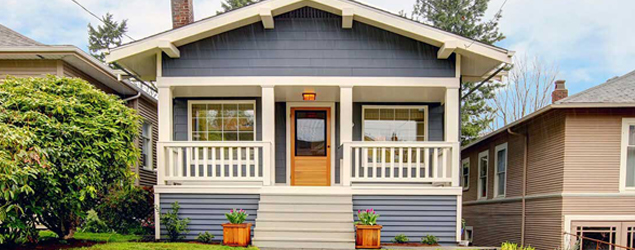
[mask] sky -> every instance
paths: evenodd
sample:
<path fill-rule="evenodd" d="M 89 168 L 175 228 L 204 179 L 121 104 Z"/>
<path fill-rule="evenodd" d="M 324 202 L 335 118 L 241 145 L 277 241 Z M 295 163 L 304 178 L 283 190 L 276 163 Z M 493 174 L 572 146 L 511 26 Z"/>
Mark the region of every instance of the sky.
<path fill-rule="evenodd" d="M 572 94 L 602 83 L 612 77 L 625 74 L 635 69 L 635 30 L 632 25 L 635 6 L 634 0 L 507 0 L 503 7 L 504 0 L 491 0 L 486 16 L 489 20 L 503 5 L 500 29 L 507 38 L 496 45 L 515 51 L 517 56 L 540 57 L 543 61 L 557 65 L 559 69 L 558 79 L 567 80 L 567 86 Z M 0 23 L 42 43 L 60 45 L 74 45 L 87 51 L 87 23 L 97 25 L 98 21 L 70 0 L 0 0 Z M 170 0 L 76 0 L 99 16 L 111 12 L 117 20 L 128 19 L 129 34 L 132 38 L 139 39 L 171 28 Z M 411 11 L 415 0 L 357 0 L 392 12 Z M 194 14 L 196 20 L 214 15 L 220 8 L 220 0 L 194 0 Z"/>

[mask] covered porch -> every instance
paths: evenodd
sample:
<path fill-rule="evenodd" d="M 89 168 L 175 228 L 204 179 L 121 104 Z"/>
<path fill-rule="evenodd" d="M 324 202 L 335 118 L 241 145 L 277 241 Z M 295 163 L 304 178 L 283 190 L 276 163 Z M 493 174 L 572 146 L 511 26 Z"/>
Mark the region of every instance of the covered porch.
<path fill-rule="evenodd" d="M 306 78 L 284 77 L 213 77 L 167 77 L 159 80 L 159 105 L 158 188 L 181 187 L 209 188 L 230 187 L 338 186 L 343 187 L 459 187 L 459 128 L 458 124 L 459 78 L 390 78 L 314 77 Z M 303 100 L 306 93 L 315 94 L 315 100 Z"/>

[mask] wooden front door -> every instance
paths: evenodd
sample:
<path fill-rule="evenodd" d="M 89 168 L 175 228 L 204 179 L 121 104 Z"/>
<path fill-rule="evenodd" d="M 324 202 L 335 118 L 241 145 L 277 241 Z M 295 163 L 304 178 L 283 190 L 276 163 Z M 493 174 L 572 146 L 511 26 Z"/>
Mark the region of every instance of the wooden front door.
<path fill-rule="evenodd" d="M 331 183 L 330 156 L 330 151 L 331 144 L 330 137 L 331 131 L 330 108 L 314 107 L 308 107 L 306 108 L 291 108 L 291 125 L 290 130 L 291 138 L 291 177 L 291 185 L 300 186 L 329 186 Z"/>

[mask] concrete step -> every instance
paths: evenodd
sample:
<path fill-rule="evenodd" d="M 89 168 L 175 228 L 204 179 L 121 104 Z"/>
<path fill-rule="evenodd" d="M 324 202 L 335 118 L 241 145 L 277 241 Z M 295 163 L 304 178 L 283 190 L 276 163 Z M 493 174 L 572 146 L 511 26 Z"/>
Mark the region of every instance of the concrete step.
<path fill-rule="evenodd" d="M 295 238 L 302 238 L 319 240 L 324 239 L 332 240 L 335 239 L 349 239 L 354 238 L 354 230 L 350 229 L 330 229 L 326 228 L 322 229 L 304 229 L 292 228 L 288 229 L 282 228 L 265 228 L 259 227 L 254 229 L 254 238 L 273 238 L 282 236 L 286 237 Z"/>
<path fill-rule="evenodd" d="M 262 194 L 260 202 L 277 202 L 290 203 L 288 202 L 297 203 L 333 203 L 352 204 L 352 200 L 351 195 L 308 195 L 286 194 Z"/>
<path fill-rule="evenodd" d="M 353 207 L 352 202 L 348 204 L 336 203 L 310 203 L 306 202 L 300 203 L 293 203 L 271 202 L 262 202 L 262 200 L 259 204 L 259 209 L 264 210 L 282 210 L 286 211 L 290 210 L 299 211 L 306 211 L 310 210 L 317 211 L 352 211 Z"/>
<path fill-rule="evenodd" d="M 290 219 L 299 220 L 311 218 L 313 219 L 336 220 L 346 220 L 353 221 L 353 211 L 308 211 L 282 210 L 259 210 L 257 216 L 261 219 Z"/>
<path fill-rule="evenodd" d="M 257 227 L 270 228 L 281 228 L 285 227 L 294 228 L 319 229 L 327 228 L 336 229 L 346 229 L 353 228 L 353 221 L 349 220 L 315 220 L 311 219 L 297 220 L 274 220 L 260 219 L 256 219 L 256 223 Z"/>
<path fill-rule="evenodd" d="M 260 248 L 266 248 L 279 249 L 283 248 L 302 249 L 345 249 L 349 250 L 355 248 L 355 244 L 354 239 L 340 240 L 319 240 L 307 238 L 274 237 L 261 238 L 259 237 L 254 237 L 253 242 L 254 245 Z"/>

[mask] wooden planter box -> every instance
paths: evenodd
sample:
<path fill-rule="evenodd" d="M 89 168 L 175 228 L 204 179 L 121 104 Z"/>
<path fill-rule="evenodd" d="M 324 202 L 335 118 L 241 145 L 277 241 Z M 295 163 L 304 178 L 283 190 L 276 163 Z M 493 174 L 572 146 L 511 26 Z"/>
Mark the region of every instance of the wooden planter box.
<path fill-rule="evenodd" d="M 250 245 L 251 241 L 251 230 L 252 224 L 250 223 L 236 224 L 226 223 L 222 224 L 223 230 L 223 245 L 237 247 L 246 247 Z"/>
<path fill-rule="evenodd" d="M 355 225 L 356 229 L 356 248 L 378 249 L 381 248 L 380 238 L 380 234 L 382 226 L 380 225 Z"/>

